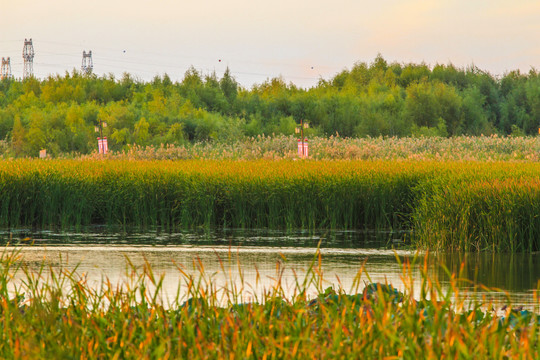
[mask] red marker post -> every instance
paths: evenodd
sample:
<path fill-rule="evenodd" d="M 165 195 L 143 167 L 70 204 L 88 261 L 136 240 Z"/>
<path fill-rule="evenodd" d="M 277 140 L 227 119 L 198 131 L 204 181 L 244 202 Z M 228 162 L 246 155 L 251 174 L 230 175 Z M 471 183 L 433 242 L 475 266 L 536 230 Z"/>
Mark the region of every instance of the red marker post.
<path fill-rule="evenodd" d="M 107 154 L 108 152 L 108 144 L 107 139 L 106 137 L 102 138 L 99 138 L 98 136 L 98 152 L 101 154 Z"/>
<path fill-rule="evenodd" d="M 298 139 L 298 154 L 303 157 L 308 157 L 309 155 L 308 140 L 306 137 L 303 142 L 302 139 Z"/>
<path fill-rule="evenodd" d="M 295 128 L 295 132 L 300 134 L 300 139 L 298 139 L 298 154 L 302 157 L 308 157 L 309 155 L 308 143 L 308 139 L 304 137 L 304 129 L 310 128 L 309 127 L 309 123 L 301 119 L 300 125 Z"/>
<path fill-rule="evenodd" d="M 99 119 L 99 127 L 97 126 L 95 127 L 95 131 L 99 133 L 100 137 L 97 138 L 98 142 L 98 153 L 101 154 L 107 154 L 108 152 L 108 146 L 107 137 L 103 137 L 103 128 L 107 127 L 107 123 Z"/>

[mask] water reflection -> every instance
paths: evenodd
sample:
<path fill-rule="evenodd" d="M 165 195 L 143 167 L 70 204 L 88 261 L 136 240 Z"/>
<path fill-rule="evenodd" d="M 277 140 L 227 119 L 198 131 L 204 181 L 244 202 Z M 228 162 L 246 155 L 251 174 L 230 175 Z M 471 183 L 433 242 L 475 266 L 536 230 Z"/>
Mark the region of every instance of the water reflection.
<path fill-rule="evenodd" d="M 269 231 L 223 231 L 210 233 L 147 234 L 97 233 L 61 233 L 44 232 L 30 235 L 34 245 L 18 245 L 23 263 L 35 269 L 44 263 L 52 268 L 78 266 L 78 272 L 98 284 L 104 276 L 114 282 L 125 280 L 128 259 L 137 267 L 142 267 L 146 260 L 156 273 L 165 275 L 165 290 L 169 295 L 176 294 L 179 288 L 180 268 L 191 274 L 198 274 L 197 264 L 202 264 L 207 275 L 212 276 L 212 282 L 218 287 L 225 285 L 228 281 L 239 285 L 243 279 L 248 295 L 254 297 L 275 285 L 279 272 L 283 270 L 281 277 L 283 286 L 292 293 L 296 281 L 301 281 L 312 263 L 319 243 L 321 254 L 321 270 L 325 281 L 323 287 L 340 285 L 348 292 L 358 291 L 354 286 L 359 285 L 361 290 L 365 282 L 389 282 L 403 291 L 403 269 L 399 262 L 414 262 L 415 251 L 387 249 L 388 241 L 380 242 L 371 234 L 362 232 L 340 232 L 315 234 L 299 233 L 291 234 Z M 465 297 L 475 290 L 479 296 L 486 295 L 486 301 L 504 302 L 508 299 L 515 303 L 534 310 L 538 307 L 533 295 L 538 286 L 540 275 L 540 254 L 429 254 L 427 261 L 429 274 L 440 281 L 443 286 L 449 286 L 449 277 L 444 268 L 466 280 L 458 283 Z M 419 254 L 418 266 L 414 266 L 411 273 L 416 293 L 420 287 L 420 267 L 423 262 L 423 254 Z M 475 288 L 475 284 L 483 284 L 491 288 L 500 288 L 499 292 L 485 292 L 481 289 Z M 22 231 L 14 236 L 20 238 L 29 234 Z M 386 238 L 392 238 L 395 234 L 386 234 Z M 364 271 L 357 282 L 360 269 Z M 6 232 L 0 238 L 6 239 Z"/>
<path fill-rule="evenodd" d="M 301 282 L 311 266 L 319 267 L 316 256 L 317 248 L 268 247 L 196 246 L 177 245 L 173 246 L 114 246 L 26 246 L 18 248 L 24 265 L 37 270 L 44 264 L 48 267 L 57 268 L 61 266 L 69 269 L 77 266 L 78 272 L 83 273 L 91 280 L 99 282 L 103 274 L 113 281 L 123 280 L 128 269 L 127 259 L 139 269 L 147 262 L 156 274 L 165 274 L 165 287 L 169 294 L 176 293 L 180 276 L 179 268 L 197 277 L 201 265 L 207 275 L 213 276 L 215 281 L 223 284 L 227 281 L 240 282 L 240 271 L 246 285 L 258 286 L 260 292 L 274 286 L 277 276 L 281 274 L 282 283 L 287 291 L 293 291 L 297 281 Z M 396 254 L 392 251 L 340 249 L 321 249 L 321 257 L 320 270 L 323 276 L 325 286 L 340 285 L 348 291 L 360 291 L 352 286 L 360 270 L 366 265 L 371 281 L 389 282 L 399 284 L 401 268 L 395 259 Z M 397 251 L 398 256 L 406 258 L 412 255 L 409 251 Z M 363 289 L 363 281 L 369 281 L 365 274 L 358 285 Z"/>
<path fill-rule="evenodd" d="M 433 268 L 437 270 L 438 275 L 443 278 L 447 278 L 443 268 L 435 266 L 437 263 L 442 265 L 455 274 L 461 274 L 462 278 L 471 280 L 474 283 L 480 283 L 488 287 L 494 287 L 516 292 L 527 291 L 538 287 L 538 282 L 540 278 L 540 254 L 536 253 L 530 254 L 507 254 L 485 253 L 450 253 L 430 256 Z"/>
<path fill-rule="evenodd" d="M 35 244 L 60 245 L 94 245 L 98 244 L 133 245 L 213 245 L 250 246 L 283 247 L 285 246 L 314 248 L 319 244 L 324 248 L 346 248 L 355 249 L 362 248 L 367 249 L 387 247 L 400 242 L 407 233 L 402 231 L 393 232 L 373 231 L 290 231 L 263 229 L 221 229 L 209 231 L 204 229 L 170 233 L 157 230 L 142 233 L 125 231 L 117 228 L 92 226 L 75 231 L 34 231 L 30 229 L 22 229 L 7 231 L 0 231 L 0 242 L 7 243 L 13 243 L 25 238 L 30 238 Z"/>

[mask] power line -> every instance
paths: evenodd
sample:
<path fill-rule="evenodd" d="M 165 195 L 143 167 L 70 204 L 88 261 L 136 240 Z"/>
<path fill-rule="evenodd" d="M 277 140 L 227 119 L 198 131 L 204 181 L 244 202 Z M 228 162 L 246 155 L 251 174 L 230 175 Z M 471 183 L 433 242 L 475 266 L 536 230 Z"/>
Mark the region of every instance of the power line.
<path fill-rule="evenodd" d="M 101 56 L 93 57 L 98 63 L 98 68 L 116 69 L 136 76 L 141 73 L 149 75 L 169 74 L 173 75 L 177 72 L 182 72 L 172 78 L 179 78 L 194 64 L 186 62 L 186 58 L 196 58 L 206 60 L 207 66 L 199 67 L 202 76 L 216 72 L 214 67 L 208 65 L 209 57 L 195 56 L 187 56 L 177 57 L 173 55 L 158 52 L 144 51 L 129 52 L 130 57 L 124 56 L 127 50 L 122 50 L 122 55 L 115 53 L 119 48 L 101 47 L 109 51 L 100 52 Z M 232 76 L 264 80 L 279 77 L 287 81 L 296 80 L 318 81 L 322 76 L 315 77 L 287 74 L 291 68 L 304 68 L 303 73 L 310 70 L 303 65 L 270 61 L 255 61 L 247 59 L 233 59 L 232 63 L 242 63 L 254 65 L 269 65 L 282 68 L 275 72 L 241 71 L 231 71 Z M 23 54 L 24 63 L 23 78 L 34 74 L 33 60 L 35 54 L 32 40 L 25 39 Z M 75 64 L 68 62 L 46 62 L 35 62 L 39 67 L 62 69 L 69 71 L 76 68 Z M 39 51 L 40 57 L 50 58 L 55 57 L 79 57 L 73 53 L 64 51 L 52 51 L 48 48 Z M 79 44 L 44 40 L 39 42 L 67 47 L 80 47 Z M 156 61 L 133 58 L 133 54 L 156 57 Z M 85 73 L 89 67 L 91 63 L 81 65 L 81 72 Z M 83 63 L 92 59 L 83 53 Z M 37 71 L 42 76 L 47 76 L 47 72 Z M 221 66 L 225 64 L 221 59 L 217 58 Z M 2 43 L 13 43 L 13 40 L 7 40 Z M 90 67 L 94 73 L 93 60 Z M 227 59 L 227 67 L 232 59 Z M 10 64 L 21 65 L 17 61 Z M 151 67 L 157 69 L 152 72 Z M 316 67 L 322 69 L 330 67 Z"/>

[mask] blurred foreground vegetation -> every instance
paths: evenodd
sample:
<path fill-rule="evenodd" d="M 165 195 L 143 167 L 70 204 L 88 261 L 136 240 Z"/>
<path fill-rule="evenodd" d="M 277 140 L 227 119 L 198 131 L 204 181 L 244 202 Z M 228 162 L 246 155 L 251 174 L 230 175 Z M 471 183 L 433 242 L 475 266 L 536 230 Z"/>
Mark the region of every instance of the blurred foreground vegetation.
<path fill-rule="evenodd" d="M 306 359 L 316 358 L 455 359 L 537 359 L 539 355 L 539 315 L 530 310 L 514 309 L 509 302 L 501 311 L 472 294 L 474 300 L 468 301 L 458 295 L 459 273 L 444 287 L 421 266 L 421 285 L 415 287 L 410 264 L 403 266 L 403 284 L 394 284 L 405 290 L 400 292 L 390 284 L 368 283 L 361 285 L 366 276 L 361 266 L 350 290 L 329 287 L 320 267 L 321 257 L 315 257 L 309 269 L 295 277 L 296 283 L 289 286 L 282 281 L 283 265 L 277 264 L 274 284 L 257 295 L 258 285 L 245 283 L 242 277 L 236 285 L 232 278 L 223 288 L 215 285 L 215 277 L 229 274 L 228 270 L 240 265 L 223 259 L 218 274 L 205 273 L 202 264 L 194 260 L 193 267 L 178 265 L 178 293 L 168 295 L 163 287 L 164 276 L 155 272 L 147 263 L 143 268 L 137 268 L 129 262 L 125 276 L 117 283 L 105 278 L 98 284 L 69 268 L 47 269 L 43 266 L 30 267 L 14 253 L 5 252 L 0 261 L 0 357 L 7 359 L 159 359 L 179 358 L 200 359 L 216 358 L 261 359 L 285 358 Z"/>
<path fill-rule="evenodd" d="M 0 154 L 7 156 L 36 156 L 42 148 L 53 156 L 73 152 L 88 154 L 97 148 L 95 127 L 102 121 L 109 125 L 103 130 L 113 151 L 127 150 L 133 144 L 140 146 L 180 145 L 209 141 L 225 143 L 260 135 L 292 135 L 301 119 L 309 121 L 311 126 L 307 131 L 307 136 L 374 137 L 417 137 L 471 135 L 523 136 L 537 134 L 540 123 L 540 73 L 533 69 L 527 75 L 514 70 L 499 78 L 475 67 L 457 68 L 453 65 L 389 64 L 380 55 L 370 63 L 358 63 L 328 79 L 320 79 L 318 85 L 309 89 L 299 88 L 276 77 L 250 89 L 240 88 L 228 69 L 221 78 L 214 74 L 205 75 L 190 67 L 181 82 L 172 82 L 167 75 L 157 77 L 151 82 L 138 81 L 126 73 L 122 78 L 87 76 L 75 72 L 40 80 L 33 78 L 22 81 L 5 79 L 0 82 Z"/>

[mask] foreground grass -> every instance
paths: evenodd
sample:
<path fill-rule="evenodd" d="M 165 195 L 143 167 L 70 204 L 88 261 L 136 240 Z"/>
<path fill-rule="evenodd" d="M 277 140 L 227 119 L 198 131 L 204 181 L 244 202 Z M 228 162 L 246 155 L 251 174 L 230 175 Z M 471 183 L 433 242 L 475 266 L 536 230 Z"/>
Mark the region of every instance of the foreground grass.
<path fill-rule="evenodd" d="M 179 281 L 185 285 L 172 301 L 165 303 L 162 297 L 162 278 L 148 266 L 141 269 L 130 268 L 125 284 L 117 285 L 105 279 L 100 286 L 89 286 L 84 277 L 66 269 L 51 271 L 51 275 L 45 276 L 44 269 L 32 271 L 20 266 L 16 253 L 4 253 L 0 261 L 0 357 L 8 359 L 28 358 L 37 359 L 63 358 L 102 359 L 235 358 L 246 359 L 297 358 L 428 358 L 432 359 L 453 358 L 534 359 L 540 357 L 538 316 L 528 311 L 512 311 L 510 305 L 503 315 L 488 311 L 478 303 L 465 304 L 458 296 L 457 277 L 445 291 L 437 281 L 428 277 L 423 266 L 420 298 L 415 299 L 411 296 L 415 291 L 411 277 L 411 266 L 404 265 L 404 294 L 387 284 L 372 284 L 359 291 L 363 279 L 360 267 L 355 284 L 348 294 L 341 288 L 325 288 L 317 257 L 305 274 L 298 276 L 293 295 L 286 299 L 278 267 L 274 285 L 248 303 L 242 302 L 246 295 L 254 297 L 246 283 L 236 287 L 232 282 L 224 288 L 216 288 L 212 275 L 205 274 L 201 264 L 194 263 L 197 270 L 194 276 L 179 266 Z M 236 265 L 222 264 L 222 271 L 227 273 L 227 267 Z"/>

